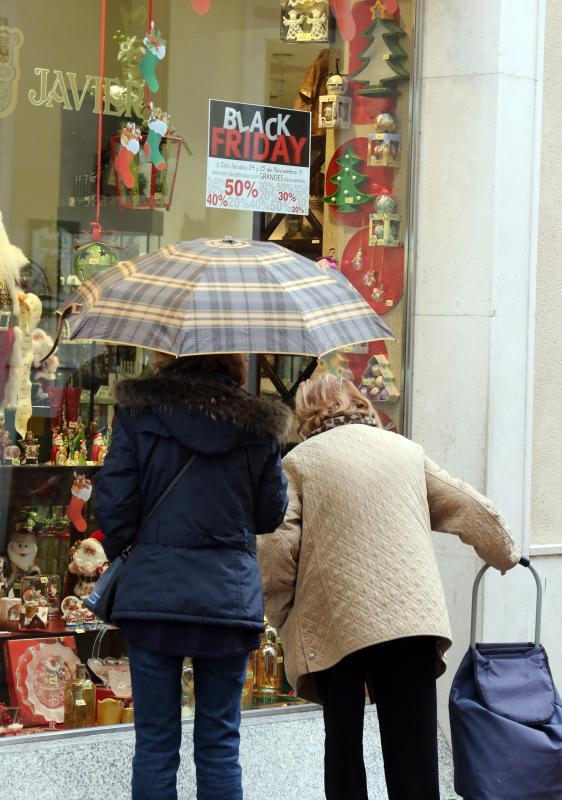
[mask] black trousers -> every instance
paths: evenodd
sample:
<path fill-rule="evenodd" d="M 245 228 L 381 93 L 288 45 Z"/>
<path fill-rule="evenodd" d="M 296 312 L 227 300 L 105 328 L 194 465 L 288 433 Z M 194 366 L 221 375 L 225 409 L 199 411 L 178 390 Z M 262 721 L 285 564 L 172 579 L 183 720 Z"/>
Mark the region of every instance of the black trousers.
<path fill-rule="evenodd" d="M 368 800 L 367 786 L 363 755 L 363 729 L 366 681 L 374 689 L 379 723 L 386 781 L 389 800 L 439 800 L 435 663 L 435 639 L 431 637 L 412 637 L 375 645 L 351 654 L 332 667 L 316 674 L 317 683 L 323 705 L 325 728 L 325 791 L 327 800 Z"/>

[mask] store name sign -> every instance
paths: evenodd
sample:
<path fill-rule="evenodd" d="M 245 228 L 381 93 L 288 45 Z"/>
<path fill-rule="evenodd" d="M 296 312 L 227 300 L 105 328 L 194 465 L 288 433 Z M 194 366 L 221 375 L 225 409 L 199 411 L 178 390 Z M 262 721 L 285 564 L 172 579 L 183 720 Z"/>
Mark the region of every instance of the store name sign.
<path fill-rule="evenodd" d="M 33 72 L 38 79 L 38 85 L 28 91 L 28 100 L 33 106 L 50 108 L 59 107 L 69 111 L 80 111 L 87 99 L 93 113 L 99 113 L 102 80 L 100 76 L 86 75 L 78 81 L 78 73 L 40 67 L 36 67 Z M 143 81 L 129 81 L 124 85 L 114 78 L 103 78 L 103 106 L 102 113 L 105 115 L 130 117 L 134 114 L 141 118 L 144 102 L 145 85 Z"/>

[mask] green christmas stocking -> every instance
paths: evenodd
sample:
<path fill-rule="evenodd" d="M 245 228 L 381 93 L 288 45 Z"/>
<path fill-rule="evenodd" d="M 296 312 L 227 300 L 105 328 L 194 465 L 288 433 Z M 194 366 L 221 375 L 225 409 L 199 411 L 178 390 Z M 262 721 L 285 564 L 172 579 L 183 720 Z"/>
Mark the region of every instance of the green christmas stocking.
<path fill-rule="evenodd" d="M 161 37 L 160 31 L 156 34 L 154 28 L 154 23 L 152 23 L 150 33 L 146 35 L 143 41 L 146 51 L 140 63 L 140 72 L 146 83 L 150 92 L 154 93 L 159 90 L 159 83 L 156 74 L 156 65 L 166 56 L 166 43 Z"/>
<path fill-rule="evenodd" d="M 159 60 L 155 54 L 149 49 L 148 49 L 142 59 L 140 65 L 141 74 L 148 86 L 149 90 L 153 93 L 157 92 L 159 88 L 159 83 L 155 73 L 156 66 Z"/>
<path fill-rule="evenodd" d="M 167 124 L 161 120 L 156 119 L 148 122 L 149 132 L 144 147 L 145 152 L 149 159 L 158 170 L 163 170 L 165 167 L 165 161 L 160 151 L 160 143 L 167 130 Z"/>

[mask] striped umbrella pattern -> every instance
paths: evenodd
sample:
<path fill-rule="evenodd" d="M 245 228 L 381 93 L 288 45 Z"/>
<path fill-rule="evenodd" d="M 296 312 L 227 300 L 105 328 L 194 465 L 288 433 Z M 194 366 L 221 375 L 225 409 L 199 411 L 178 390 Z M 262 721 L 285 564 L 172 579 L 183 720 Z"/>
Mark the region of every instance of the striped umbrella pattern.
<path fill-rule="evenodd" d="M 366 341 L 395 338 L 390 330 L 344 276 L 271 242 L 254 242 L 227 237 L 223 240 L 196 239 L 167 246 L 157 251 L 100 271 L 83 283 L 59 311 L 69 322 L 70 338 L 143 347 L 179 356 L 216 353 L 262 353 L 319 356 L 338 348 Z"/>

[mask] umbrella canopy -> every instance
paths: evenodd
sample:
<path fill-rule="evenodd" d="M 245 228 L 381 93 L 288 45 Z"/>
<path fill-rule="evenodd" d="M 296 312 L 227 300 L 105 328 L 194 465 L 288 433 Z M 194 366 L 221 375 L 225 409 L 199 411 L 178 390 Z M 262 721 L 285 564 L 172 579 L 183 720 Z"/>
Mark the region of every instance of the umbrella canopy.
<path fill-rule="evenodd" d="M 70 325 L 70 338 L 138 346 L 179 356 L 216 353 L 262 353 L 318 356 L 341 347 L 368 341 L 394 338 L 392 333 L 363 298 L 339 272 L 321 266 L 272 242 L 253 242 L 227 237 L 223 240 L 201 239 L 181 242 L 99 272 L 85 282 L 60 310 Z"/>

